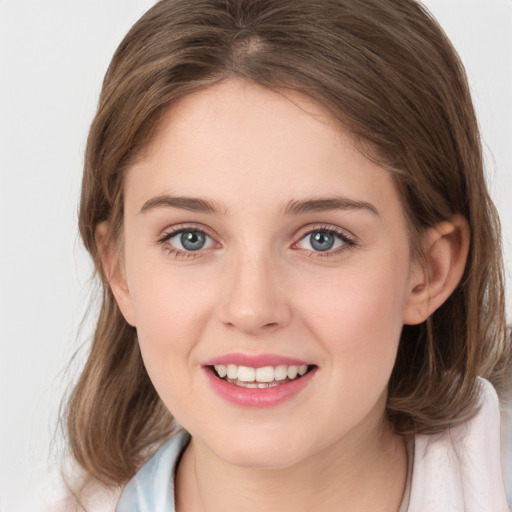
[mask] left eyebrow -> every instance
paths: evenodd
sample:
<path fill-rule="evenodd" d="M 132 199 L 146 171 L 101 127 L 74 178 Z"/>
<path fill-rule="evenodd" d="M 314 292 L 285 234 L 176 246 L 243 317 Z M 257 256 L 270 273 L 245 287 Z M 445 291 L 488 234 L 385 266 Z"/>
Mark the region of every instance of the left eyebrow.
<path fill-rule="evenodd" d="M 304 200 L 293 200 L 288 203 L 284 210 L 284 215 L 298 215 L 306 213 L 330 211 L 335 210 L 365 210 L 379 217 L 380 217 L 380 213 L 376 207 L 370 203 L 363 201 L 353 200 L 348 198 L 338 197 L 333 197 L 331 198 L 316 198 Z"/>
<path fill-rule="evenodd" d="M 189 197 L 182 197 L 166 195 L 163 195 L 154 197 L 146 201 L 141 208 L 139 212 L 141 214 L 157 208 L 173 208 L 196 212 L 204 213 L 208 214 L 219 215 L 220 209 L 212 202 L 204 199 Z"/>

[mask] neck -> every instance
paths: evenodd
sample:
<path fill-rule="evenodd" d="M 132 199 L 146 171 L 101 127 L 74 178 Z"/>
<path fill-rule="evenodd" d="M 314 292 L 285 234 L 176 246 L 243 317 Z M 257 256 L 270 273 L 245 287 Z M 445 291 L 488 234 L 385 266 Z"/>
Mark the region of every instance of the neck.
<path fill-rule="evenodd" d="M 402 500 L 407 474 L 407 458 L 404 439 L 394 434 L 387 426 L 381 428 L 379 434 L 369 438 L 359 432 L 316 454 L 289 467 L 276 469 L 247 468 L 231 464 L 212 454 L 205 446 L 193 439 L 184 454 L 178 468 L 176 479 L 176 512 L 211 512 L 221 510 L 227 512 L 243 510 L 249 512 L 265 510 L 269 512 L 298 511 L 314 510 L 319 512 L 336 510 L 397 512 Z"/>

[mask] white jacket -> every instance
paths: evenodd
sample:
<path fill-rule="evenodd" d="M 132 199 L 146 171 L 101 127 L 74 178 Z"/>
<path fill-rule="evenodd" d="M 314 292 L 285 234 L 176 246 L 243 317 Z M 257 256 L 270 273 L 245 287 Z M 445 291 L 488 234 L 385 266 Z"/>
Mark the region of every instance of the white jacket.
<path fill-rule="evenodd" d="M 480 409 L 471 420 L 437 435 L 419 435 L 414 438 L 413 456 L 406 494 L 400 511 L 421 512 L 509 512 L 502 468 L 502 463 L 505 471 L 509 502 L 512 506 L 512 406 L 504 407 L 502 428 L 504 436 L 502 444 L 500 437 L 500 410 L 496 393 L 489 381 L 481 380 Z M 161 446 L 153 456 L 122 490 L 109 491 L 96 489 L 87 504 L 89 512 L 174 512 L 174 497 L 173 476 L 176 463 L 189 438 L 187 432 L 181 432 Z M 69 512 L 75 510 L 72 500 L 68 499 L 52 511 Z"/>

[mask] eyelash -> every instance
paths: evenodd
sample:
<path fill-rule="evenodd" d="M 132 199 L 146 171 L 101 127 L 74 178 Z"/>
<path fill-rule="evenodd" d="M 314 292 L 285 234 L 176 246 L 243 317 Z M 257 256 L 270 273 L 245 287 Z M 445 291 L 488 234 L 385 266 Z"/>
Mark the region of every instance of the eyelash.
<path fill-rule="evenodd" d="M 183 225 L 176 228 L 170 228 L 162 237 L 157 240 L 157 243 L 161 244 L 166 251 L 176 259 L 194 259 L 198 257 L 202 251 L 200 249 L 196 251 L 185 251 L 178 249 L 167 242 L 175 236 L 179 235 L 180 233 L 193 232 L 202 234 L 213 240 L 215 239 L 208 231 L 201 227 L 194 225 Z"/>
<path fill-rule="evenodd" d="M 315 226 L 308 229 L 303 232 L 297 242 L 294 242 L 291 247 L 295 250 L 300 250 L 299 243 L 301 242 L 313 233 L 326 233 L 334 236 L 342 241 L 343 245 L 335 250 L 317 251 L 309 251 L 307 256 L 311 258 L 327 258 L 339 255 L 341 253 L 357 247 L 357 243 L 356 239 L 345 231 L 330 225 L 323 225 L 321 226 Z M 171 228 L 161 237 L 156 241 L 171 255 L 177 259 L 195 259 L 200 256 L 204 251 L 200 249 L 196 251 L 184 251 L 177 248 L 168 243 L 170 239 L 182 233 L 191 232 L 199 233 L 211 239 L 215 242 L 215 237 L 203 228 L 195 225 L 184 225 L 176 228 Z"/>
<path fill-rule="evenodd" d="M 326 233 L 334 236 L 338 238 L 343 242 L 342 246 L 334 250 L 328 250 L 324 252 L 320 251 L 310 251 L 307 257 L 320 259 L 325 258 L 334 257 L 346 251 L 353 249 L 357 247 L 357 242 L 354 236 L 349 234 L 345 231 L 330 225 L 326 225 L 318 226 L 318 225 L 308 229 L 301 234 L 299 240 L 292 245 L 292 248 L 301 249 L 297 247 L 299 243 L 305 239 L 313 233 Z"/>

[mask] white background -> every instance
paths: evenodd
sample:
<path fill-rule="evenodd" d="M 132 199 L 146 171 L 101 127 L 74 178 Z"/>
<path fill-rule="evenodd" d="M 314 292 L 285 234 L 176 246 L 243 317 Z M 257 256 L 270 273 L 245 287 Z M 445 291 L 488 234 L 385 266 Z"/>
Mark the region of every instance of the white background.
<path fill-rule="evenodd" d="M 64 371 L 74 351 L 90 332 L 90 324 L 81 325 L 93 287 L 90 282 L 91 268 L 77 235 L 76 222 L 83 153 L 89 123 L 92 119 L 103 75 L 113 52 L 127 30 L 153 2 L 149 0 L 0 0 L 0 370 L 0 510 L 7 512 L 33 510 L 37 496 L 48 489 L 46 482 L 49 469 L 55 465 L 49 457 L 50 444 L 55 432 L 59 403 L 75 370 Z M 502 217 L 508 276 L 512 273 L 512 27 L 512 0 L 427 0 L 426 4 L 438 18 L 459 51 L 467 69 L 483 133 L 490 187 Z"/>

